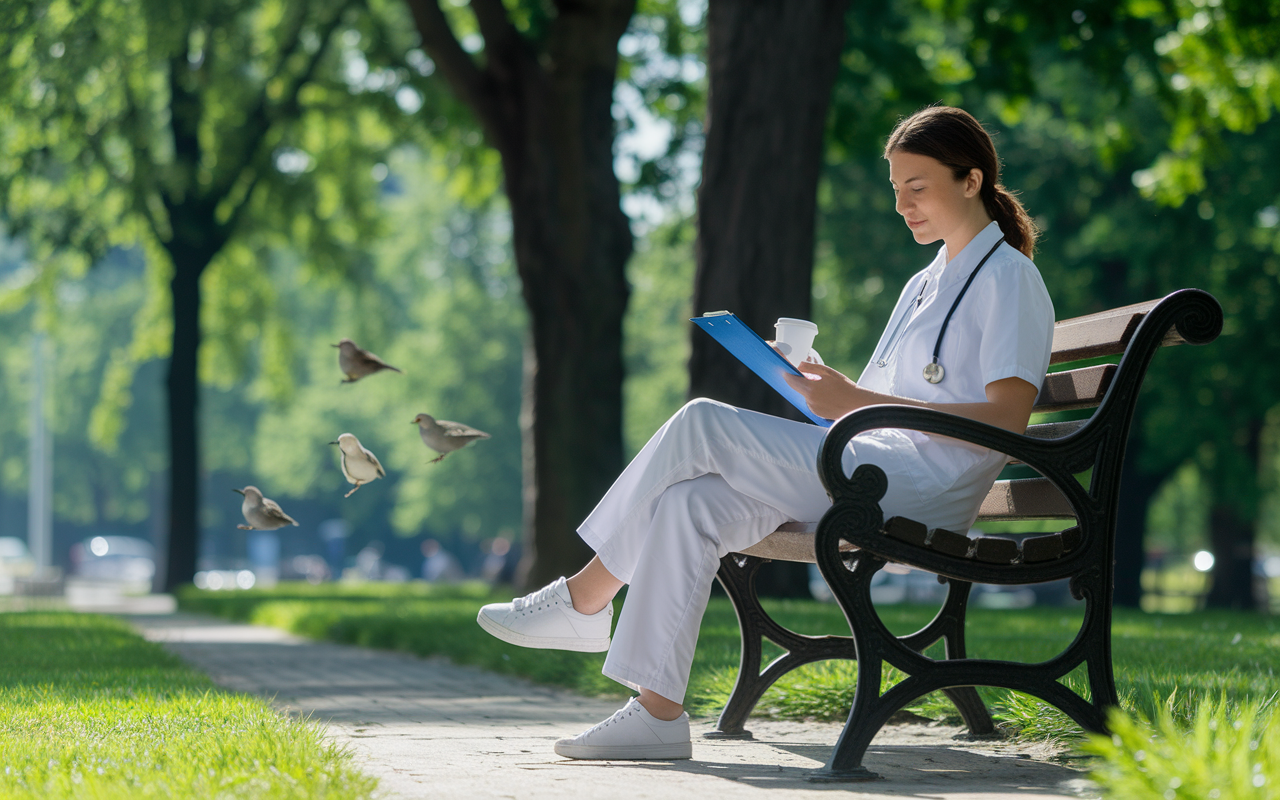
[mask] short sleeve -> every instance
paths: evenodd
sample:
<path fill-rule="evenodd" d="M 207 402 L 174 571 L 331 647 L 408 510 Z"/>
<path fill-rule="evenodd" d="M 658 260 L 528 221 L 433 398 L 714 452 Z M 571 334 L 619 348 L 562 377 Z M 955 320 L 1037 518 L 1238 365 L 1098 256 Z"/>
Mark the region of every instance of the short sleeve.
<path fill-rule="evenodd" d="M 1043 383 L 1051 355 L 1055 310 L 1039 272 L 1032 263 L 1019 258 L 1010 258 L 986 276 L 983 286 L 984 301 L 979 322 L 982 333 L 979 354 L 979 364 L 983 385 L 1011 377 L 1021 378 L 1039 389 Z"/>

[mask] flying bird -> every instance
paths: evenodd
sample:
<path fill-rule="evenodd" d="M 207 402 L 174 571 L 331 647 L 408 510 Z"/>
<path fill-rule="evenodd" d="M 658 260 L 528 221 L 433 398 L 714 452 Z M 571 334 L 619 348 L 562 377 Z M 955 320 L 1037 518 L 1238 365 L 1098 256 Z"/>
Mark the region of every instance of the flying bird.
<path fill-rule="evenodd" d="M 287 525 L 297 526 L 298 522 L 283 511 L 278 503 L 273 500 L 265 498 L 257 487 L 249 485 L 241 489 L 232 489 L 244 497 L 241 509 L 247 524 L 237 525 L 238 529 L 247 530 L 274 530 Z"/>
<path fill-rule="evenodd" d="M 353 434 L 343 432 L 336 440 L 328 444 L 338 445 L 341 452 L 341 465 L 343 473 L 348 482 L 354 484 L 354 488 L 343 496 L 348 498 L 363 485 L 385 476 L 385 471 L 375 455 L 361 444 Z"/>
<path fill-rule="evenodd" d="M 444 420 L 437 420 L 425 413 L 419 413 L 412 422 L 418 425 L 421 438 L 426 446 L 440 454 L 437 458 L 433 459 L 428 463 L 434 463 L 440 461 L 450 453 L 463 447 L 475 440 L 491 438 L 489 434 L 461 423 Z"/>
<path fill-rule="evenodd" d="M 388 364 L 372 353 L 360 347 L 348 338 L 343 338 L 340 342 L 331 346 L 339 349 L 338 360 L 340 368 L 346 378 L 342 383 L 353 383 L 362 378 L 382 370 L 391 370 L 401 374 L 400 369 Z"/>

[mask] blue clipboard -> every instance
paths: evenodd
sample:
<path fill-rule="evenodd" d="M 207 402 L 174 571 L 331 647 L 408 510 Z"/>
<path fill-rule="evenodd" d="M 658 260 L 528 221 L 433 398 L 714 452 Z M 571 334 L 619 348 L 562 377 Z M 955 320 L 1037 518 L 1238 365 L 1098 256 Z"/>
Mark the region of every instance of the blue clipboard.
<path fill-rule="evenodd" d="M 815 415 L 809 408 L 804 398 L 789 385 L 783 376 L 788 374 L 796 376 L 803 375 L 789 361 L 767 344 L 765 340 L 731 312 L 714 313 L 691 319 L 693 323 L 705 331 L 808 418 L 820 426 L 829 427 L 834 421 Z"/>

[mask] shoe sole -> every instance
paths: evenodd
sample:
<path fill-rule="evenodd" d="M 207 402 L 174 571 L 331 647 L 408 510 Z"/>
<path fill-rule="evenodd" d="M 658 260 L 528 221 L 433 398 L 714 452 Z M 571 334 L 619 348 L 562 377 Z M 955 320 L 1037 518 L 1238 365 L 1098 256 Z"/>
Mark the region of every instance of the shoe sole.
<path fill-rule="evenodd" d="M 557 742 L 554 747 L 555 753 L 566 758 L 585 760 L 609 760 L 624 761 L 647 760 L 678 760 L 691 759 L 692 753 L 691 742 L 672 744 L 662 744 L 619 746 L 579 745 Z"/>
<path fill-rule="evenodd" d="M 516 632 L 494 621 L 483 614 L 478 614 L 477 622 L 485 631 L 505 642 L 522 647 L 538 649 L 553 649 L 580 652 L 604 652 L 610 648 L 610 638 L 596 639 L 536 637 Z"/>

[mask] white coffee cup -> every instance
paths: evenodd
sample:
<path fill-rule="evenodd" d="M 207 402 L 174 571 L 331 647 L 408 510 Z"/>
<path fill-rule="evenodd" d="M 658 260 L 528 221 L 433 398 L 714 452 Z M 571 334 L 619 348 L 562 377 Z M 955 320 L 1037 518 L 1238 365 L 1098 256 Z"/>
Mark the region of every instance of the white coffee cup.
<path fill-rule="evenodd" d="M 775 346 L 793 365 L 797 365 L 810 356 L 812 344 L 818 332 L 818 328 L 815 323 L 807 320 L 791 318 L 779 318 L 775 325 Z"/>

